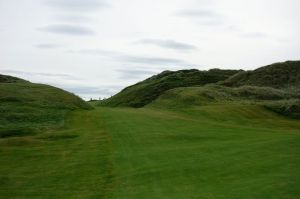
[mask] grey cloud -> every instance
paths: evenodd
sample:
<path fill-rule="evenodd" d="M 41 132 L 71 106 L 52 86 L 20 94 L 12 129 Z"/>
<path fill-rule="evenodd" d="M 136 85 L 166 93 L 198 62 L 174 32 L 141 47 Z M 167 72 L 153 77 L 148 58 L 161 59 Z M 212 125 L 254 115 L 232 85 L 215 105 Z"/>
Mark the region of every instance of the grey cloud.
<path fill-rule="evenodd" d="M 139 41 L 136 43 L 145 44 L 149 44 L 157 46 L 164 48 L 172 49 L 177 50 L 184 51 L 193 50 L 197 49 L 197 47 L 193 45 L 181 42 L 179 42 L 172 40 L 168 40 L 150 39 L 145 39 L 140 41 Z"/>
<path fill-rule="evenodd" d="M 1 73 L 13 75 L 21 76 L 25 77 L 24 76 L 30 77 L 35 76 L 41 76 L 46 78 L 51 77 L 63 79 L 68 80 L 80 80 L 80 78 L 70 75 L 66 74 L 56 73 L 38 73 L 28 72 L 16 70 L 7 70 L 3 69 L 5 70 L 0 70 Z"/>
<path fill-rule="evenodd" d="M 34 73 L 37 75 L 48 77 L 57 77 L 65 79 L 74 80 L 79 80 L 82 79 L 71 75 L 63 74 L 47 73 Z"/>
<path fill-rule="evenodd" d="M 119 72 L 121 80 L 122 79 L 135 79 L 142 78 L 146 76 L 151 76 L 157 73 L 157 71 L 154 71 L 142 69 L 137 70 L 127 69 L 120 69 L 116 71 Z"/>
<path fill-rule="evenodd" d="M 252 32 L 248 33 L 244 33 L 240 35 L 241 37 L 250 38 L 263 38 L 267 37 L 267 34 L 266 34 L 259 32 Z"/>
<path fill-rule="evenodd" d="M 62 34 L 78 36 L 85 36 L 94 35 L 95 33 L 93 30 L 87 27 L 83 26 L 65 25 L 51 25 L 37 29 L 40 31 L 54 33 L 58 34 Z"/>
<path fill-rule="evenodd" d="M 214 26 L 223 24 L 224 20 L 224 16 L 218 13 L 211 10 L 182 10 L 176 13 L 175 12 L 175 16 L 188 18 L 193 20 L 199 24 L 209 26 Z"/>
<path fill-rule="evenodd" d="M 53 44 L 39 44 L 34 46 L 37 48 L 44 49 L 55 49 L 61 47 L 59 45 Z"/>
<path fill-rule="evenodd" d="M 150 64 L 155 64 L 162 65 L 169 64 L 182 65 L 186 64 L 183 60 L 177 59 L 167 58 L 157 57 L 153 57 L 135 56 L 127 56 L 123 58 L 123 60 L 132 63 Z"/>
<path fill-rule="evenodd" d="M 79 53 L 93 55 L 103 56 L 120 57 L 125 56 L 125 54 L 119 52 L 113 51 L 104 50 L 98 49 L 82 49 L 84 50 L 74 51 L 70 51 L 68 52 L 75 53 Z"/>
<path fill-rule="evenodd" d="M 117 61 L 131 63 L 137 64 L 158 65 L 189 65 L 183 60 L 170 58 L 156 57 L 137 56 L 129 55 L 124 53 L 113 51 L 109 51 L 98 49 L 83 49 L 85 50 L 75 51 L 70 51 L 68 52 L 75 53 L 79 53 L 92 55 L 109 57 Z"/>
<path fill-rule="evenodd" d="M 79 12 L 86 12 L 95 11 L 100 8 L 107 7 L 108 5 L 107 1 L 101 0 L 45 0 L 45 4 L 52 7 L 63 10 Z"/>

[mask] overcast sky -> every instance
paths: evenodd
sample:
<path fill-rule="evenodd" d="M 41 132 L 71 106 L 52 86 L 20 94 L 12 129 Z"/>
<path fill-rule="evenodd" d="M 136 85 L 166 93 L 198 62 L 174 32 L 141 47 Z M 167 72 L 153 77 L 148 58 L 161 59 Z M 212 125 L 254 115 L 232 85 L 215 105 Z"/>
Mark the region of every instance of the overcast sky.
<path fill-rule="evenodd" d="M 294 0 L 0 0 L 0 73 L 13 75 L 27 79 L 31 81 L 45 83 L 60 87 L 86 98 L 107 97 L 114 94 L 124 87 L 137 82 L 164 70 L 174 70 L 192 68 L 206 70 L 211 68 L 252 69 L 276 62 L 300 59 L 300 0 Z"/>

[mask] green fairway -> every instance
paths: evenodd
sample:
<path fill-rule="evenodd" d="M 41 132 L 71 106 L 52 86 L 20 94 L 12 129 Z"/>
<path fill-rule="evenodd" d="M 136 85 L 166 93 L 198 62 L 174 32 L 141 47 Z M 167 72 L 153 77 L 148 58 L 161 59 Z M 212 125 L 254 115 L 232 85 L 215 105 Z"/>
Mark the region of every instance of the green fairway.
<path fill-rule="evenodd" d="M 194 110 L 186 111 L 182 114 L 144 109 L 139 110 L 125 109 L 103 109 L 103 116 L 106 122 L 107 129 L 110 133 L 115 147 L 114 154 L 114 162 L 117 178 L 113 198 L 227 198 L 259 198 L 263 199 L 274 198 L 300 198 L 299 186 L 300 180 L 299 144 L 300 138 L 299 124 L 282 119 L 258 107 L 209 106 Z"/>
<path fill-rule="evenodd" d="M 141 109 L 123 108 L 99 108 L 87 111 L 77 111 L 68 115 L 65 128 L 61 130 L 51 131 L 31 136 L 1 138 L 0 143 L 0 198 L 145 198 L 172 199 L 176 198 L 231 199 L 295 199 L 300 198 L 300 120 L 292 120 L 284 118 L 257 106 L 228 104 L 224 105 L 208 105 L 173 111 L 145 108 Z"/>

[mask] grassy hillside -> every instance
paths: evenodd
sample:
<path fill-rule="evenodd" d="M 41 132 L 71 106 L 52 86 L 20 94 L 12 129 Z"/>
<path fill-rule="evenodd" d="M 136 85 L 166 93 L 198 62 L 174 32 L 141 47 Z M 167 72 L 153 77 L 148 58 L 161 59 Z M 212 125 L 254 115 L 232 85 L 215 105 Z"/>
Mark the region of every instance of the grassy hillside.
<path fill-rule="evenodd" d="M 200 105 L 210 103 L 222 102 L 253 103 L 257 103 L 267 108 L 280 114 L 294 118 L 300 118 L 300 108 L 299 104 L 300 96 L 300 61 L 289 61 L 281 63 L 277 63 L 259 68 L 252 71 L 238 71 L 213 69 L 208 71 L 188 70 L 170 72 L 172 71 L 166 71 L 136 84 L 126 88 L 114 96 L 106 100 L 100 101 L 97 105 L 104 106 L 120 106 L 139 107 L 148 106 L 164 108 L 166 107 L 174 109 L 179 107 Z"/>
<path fill-rule="evenodd" d="M 200 71 L 195 69 L 193 70 L 167 71 L 161 73 L 124 89 L 119 93 L 108 99 L 100 102 L 99 105 L 104 106 L 109 106 L 113 107 L 118 106 L 142 107 L 151 102 L 164 92 L 170 89 L 178 87 L 185 87 L 199 85 L 204 85 L 210 83 L 214 83 L 226 79 L 232 75 L 238 72 L 237 70 L 224 70 L 214 69 L 207 71 Z"/>
<path fill-rule="evenodd" d="M 69 110 L 80 109 L 89 109 L 91 106 L 75 95 L 60 89 L 51 86 L 40 84 L 35 84 L 18 78 L 2 75 L 0 77 L 0 137 L 12 136 L 30 134 L 37 132 L 40 128 L 57 127 L 62 125 L 64 116 Z"/>
<path fill-rule="evenodd" d="M 300 61 L 286 61 L 288 62 L 277 63 L 259 68 L 255 70 L 251 71 L 243 71 L 236 74 L 224 81 L 223 85 L 230 86 L 236 86 L 234 87 L 246 85 L 259 86 L 278 88 L 291 89 L 296 89 L 300 92 Z"/>
<path fill-rule="evenodd" d="M 217 83 L 221 85 L 232 87 L 249 86 L 253 87 L 242 87 L 241 89 L 245 96 L 247 92 L 253 93 L 248 96 L 254 97 L 253 90 L 260 92 L 262 94 L 264 90 L 272 95 L 267 97 L 268 93 L 264 93 L 266 98 L 273 98 L 273 90 L 265 87 L 268 87 L 285 90 L 279 92 L 287 92 L 296 94 L 300 92 L 300 61 L 289 61 L 281 63 L 277 63 L 259 68 L 252 71 L 222 70 L 214 69 L 207 71 L 190 70 L 174 71 L 176 72 L 166 71 L 136 84 L 126 88 L 119 93 L 106 100 L 101 101 L 98 105 L 103 106 L 113 106 L 143 107 L 156 99 L 166 91 L 176 88 L 181 87 L 201 86 L 212 83 Z M 260 89 L 257 87 L 264 87 Z"/>

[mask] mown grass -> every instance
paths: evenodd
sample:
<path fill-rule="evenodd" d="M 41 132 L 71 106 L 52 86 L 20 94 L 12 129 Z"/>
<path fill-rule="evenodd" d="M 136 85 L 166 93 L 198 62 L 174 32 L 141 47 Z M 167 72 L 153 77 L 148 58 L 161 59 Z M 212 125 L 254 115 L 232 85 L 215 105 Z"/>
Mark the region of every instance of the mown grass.
<path fill-rule="evenodd" d="M 102 109 L 102 114 L 106 124 L 107 132 L 111 133 L 114 152 L 113 156 L 116 173 L 116 185 L 112 198 L 198 198 L 223 199 L 233 198 L 242 199 L 275 199 L 280 198 L 295 199 L 300 197 L 299 185 L 300 181 L 300 158 L 299 154 L 300 144 L 300 125 L 298 121 L 288 120 L 264 109 L 256 106 L 226 105 L 210 105 L 196 108 L 184 109 L 178 112 L 156 110 L 158 109 Z"/>
<path fill-rule="evenodd" d="M 78 111 L 68 114 L 65 128 L 60 130 L 50 130 L 40 134 L 21 137 L 8 137 L 0 139 L 0 198 L 116 198 L 120 199 L 161 198 L 183 199 L 187 198 L 232 199 L 295 199 L 300 197 L 299 187 L 300 183 L 300 124 L 298 120 L 290 120 L 276 114 L 256 105 L 226 104 L 210 104 L 173 110 L 149 108 L 138 109 L 126 108 L 99 108 L 88 111 Z"/>
<path fill-rule="evenodd" d="M 100 111 L 81 111 L 69 114 L 67 118 L 65 128 L 61 130 L 52 130 L 32 136 L 20 137 L 9 137 L 0 139 L 0 198 L 51 198 L 55 199 L 60 198 L 96 198 L 107 198 L 110 194 L 112 190 L 114 173 L 111 157 L 112 147 L 109 135 L 105 132 Z"/>

